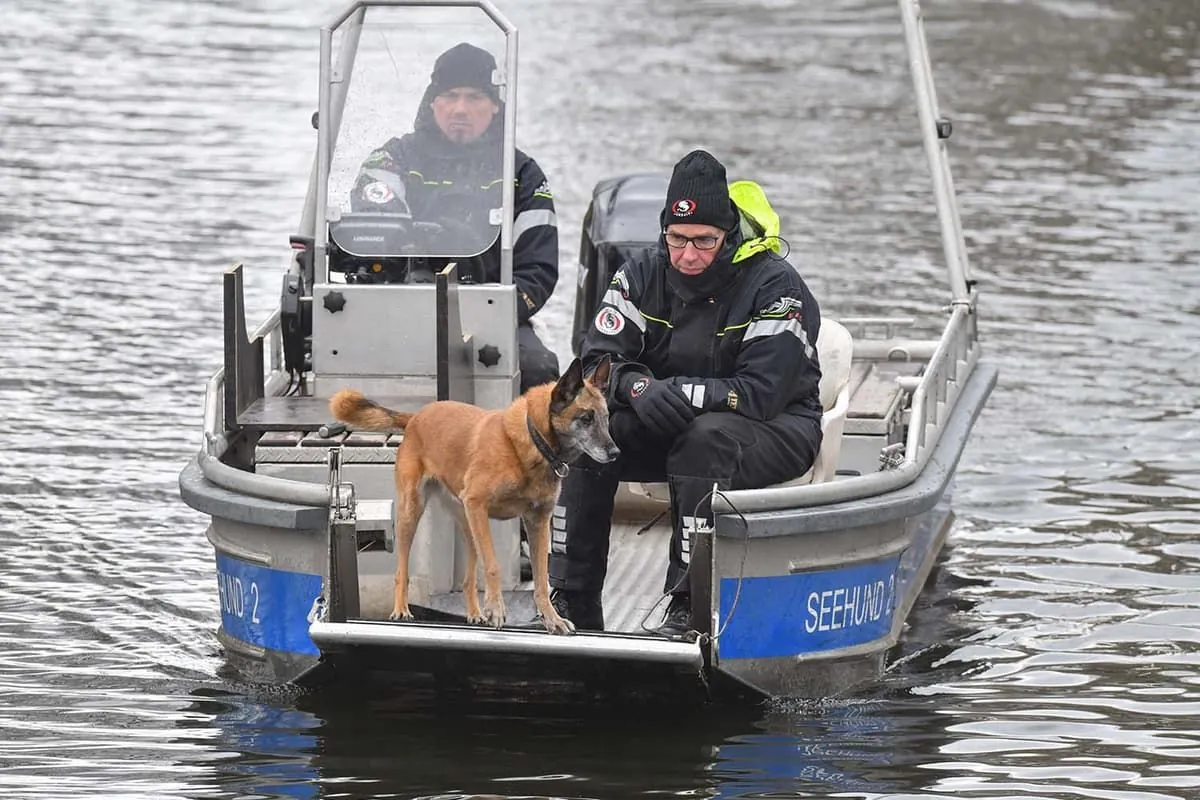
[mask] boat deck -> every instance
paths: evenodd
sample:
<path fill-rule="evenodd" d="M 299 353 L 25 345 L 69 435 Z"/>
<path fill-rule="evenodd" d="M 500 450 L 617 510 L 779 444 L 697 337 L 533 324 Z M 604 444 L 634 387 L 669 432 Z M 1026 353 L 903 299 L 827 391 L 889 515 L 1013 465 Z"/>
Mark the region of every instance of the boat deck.
<path fill-rule="evenodd" d="M 618 522 L 613 525 L 609 561 L 609 570 L 602 597 L 606 631 L 624 633 L 646 633 L 660 622 L 666 605 L 663 595 L 667 566 L 670 531 L 665 518 L 641 533 L 647 522 Z M 534 621 L 535 615 L 531 581 L 525 581 L 516 590 L 504 593 L 510 624 L 521 625 Z M 464 618 L 465 613 L 462 592 L 455 591 L 433 595 L 428 602 L 428 607 L 438 612 Z"/>

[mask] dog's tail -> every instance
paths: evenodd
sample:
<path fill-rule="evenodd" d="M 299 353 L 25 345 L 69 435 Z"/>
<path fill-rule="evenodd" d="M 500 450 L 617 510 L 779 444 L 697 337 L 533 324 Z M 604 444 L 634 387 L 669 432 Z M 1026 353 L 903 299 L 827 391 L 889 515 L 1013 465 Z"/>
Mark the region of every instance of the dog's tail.
<path fill-rule="evenodd" d="M 397 429 L 404 429 L 413 416 L 413 413 L 394 411 L 365 398 L 360 391 L 347 389 L 338 392 L 330 398 L 329 408 L 335 418 L 356 428 L 368 430 L 385 431 Z"/>

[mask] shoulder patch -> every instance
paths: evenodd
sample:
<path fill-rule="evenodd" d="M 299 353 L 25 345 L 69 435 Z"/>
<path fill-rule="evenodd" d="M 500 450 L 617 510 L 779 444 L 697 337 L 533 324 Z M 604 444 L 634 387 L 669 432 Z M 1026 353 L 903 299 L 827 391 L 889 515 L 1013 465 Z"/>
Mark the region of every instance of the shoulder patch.
<path fill-rule="evenodd" d="M 395 197 L 394 191 L 384 183 L 377 181 L 366 185 L 362 191 L 363 198 L 374 204 L 380 204 L 387 203 Z"/>
<path fill-rule="evenodd" d="M 759 312 L 756 316 L 761 319 L 788 319 L 802 316 L 803 304 L 799 299 L 788 297 L 781 297 L 770 305 Z"/>
<path fill-rule="evenodd" d="M 601 333 L 612 336 L 619 334 L 623 329 L 625 324 L 625 320 L 621 313 L 611 307 L 602 307 L 596 315 L 594 322 L 596 329 Z"/>
<path fill-rule="evenodd" d="M 544 179 L 534 192 L 534 196 L 538 196 L 546 198 L 553 198 L 553 194 L 549 184 L 548 180 Z"/>

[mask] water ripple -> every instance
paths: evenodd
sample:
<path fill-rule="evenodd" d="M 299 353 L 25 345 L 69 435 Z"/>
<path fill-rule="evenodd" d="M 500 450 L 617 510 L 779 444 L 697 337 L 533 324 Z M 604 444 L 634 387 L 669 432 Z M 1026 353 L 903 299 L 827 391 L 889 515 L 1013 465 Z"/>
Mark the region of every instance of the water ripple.
<path fill-rule="evenodd" d="M 178 501 L 177 473 L 198 442 L 202 382 L 220 363 L 220 272 L 244 262 L 251 318 L 270 310 L 312 159 L 317 25 L 331 9 L 287 0 L 121 0 L 106 4 L 23 0 L 7 10 L 0 43 L 0 266 L 8 280 L 0 353 L 0 623 L 0 786 L 9 797 L 624 797 L 649 794 L 740 797 L 1187 799 L 1200 788 L 1200 544 L 1199 339 L 1200 209 L 1194 201 L 1200 151 L 1200 33 L 1192 0 L 991 0 L 925 9 L 943 112 L 955 122 L 952 158 L 973 269 L 984 294 L 979 326 L 1003 377 L 959 467 L 954 534 L 881 685 L 859 697 L 648 721 L 507 709 L 485 714 L 427 710 L 419 696 L 385 697 L 353 691 L 331 697 L 231 684 L 221 674 L 212 558 L 201 518 Z M 942 256 L 893 3 L 849 0 L 820 4 L 776 0 L 585 4 L 533 1 L 502 8 L 522 27 L 521 139 L 554 185 L 562 239 L 562 281 L 538 322 L 562 359 L 567 359 L 578 233 L 593 184 L 614 173 L 664 168 L 695 145 L 718 151 L 736 176 L 760 179 L 782 216 L 792 256 L 830 314 L 930 315 L 942 307 Z"/>

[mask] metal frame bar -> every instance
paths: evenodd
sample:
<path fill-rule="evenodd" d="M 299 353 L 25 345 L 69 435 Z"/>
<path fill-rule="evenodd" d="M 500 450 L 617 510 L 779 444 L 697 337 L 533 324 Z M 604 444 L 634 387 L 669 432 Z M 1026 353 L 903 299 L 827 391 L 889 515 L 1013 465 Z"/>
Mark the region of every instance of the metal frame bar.
<path fill-rule="evenodd" d="M 584 657 L 596 659 L 632 660 L 645 663 L 675 664 L 699 669 L 704 662 L 700 644 L 642 636 L 613 634 L 582 634 L 559 636 L 536 630 L 492 629 L 481 627 L 424 623 L 392 623 L 372 621 L 354 621 L 338 623 L 318 620 L 310 624 L 309 635 L 318 646 L 386 646 L 469 652 L 502 653 L 565 657 Z"/>
<path fill-rule="evenodd" d="M 329 621 L 343 622 L 360 616 L 360 587 L 357 560 L 357 532 L 356 501 L 353 486 L 342 482 L 342 446 L 330 447 L 327 457 L 329 472 L 328 490 L 333 499 L 329 509 L 328 532 L 328 561 L 325 579 L 325 594 L 327 603 L 324 618 Z"/>
<path fill-rule="evenodd" d="M 323 274 L 323 282 L 329 282 L 329 267 L 327 255 L 328 229 L 328 184 L 332 155 L 337 139 L 365 12 L 365 3 L 355 3 L 332 25 L 326 25 L 321 29 L 320 50 L 316 169 L 315 204 L 312 221 L 311 234 L 314 244 L 314 275 Z M 356 17 L 345 32 L 339 67 L 335 74 L 332 67 L 333 34 L 352 14 Z"/>
<path fill-rule="evenodd" d="M 515 139 L 517 80 L 517 28 L 488 0 L 357 0 L 331 18 L 321 29 L 317 153 L 300 226 L 303 235 L 310 235 L 314 242 L 314 260 L 323 267 L 324 282 L 329 282 L 328 247 L 328 185 L 329 173 L 365 12 L 368 7 L 472 7 L 481 9 L 505 35 L 506 49 L 502 82 L 505 104 L 504 134 L 502 144 L 502 215 L 500 237 L 501 284 L 512 285 L 513 240 L 512 233 L 515 211 Z M 352 17 L 356 17 L 344 37 L 340 63 L 336 74 L 332 67 L 333 33 Z"/>
<path fill-rule="evenodd" d="M 926 43 L 919 0 L 898 0 L 904 29 L 909 65 L 914 87 L 923 143 L 930 169 L 953 304 L 968 304 L 972 302 L 965 242 L 957 207 L 945 140 L 938 137 L 937 124 L 939 114 L 931 64 Z"/>
<path fill-rule="evenodd" d="M 331 153 L 336 141 L 339 130 L 348 82 L 353 66 L 353 56 L 356 51 L 361 28 L 361 21 L 346 31 L 338 74 L 342 78 L 330 94 L 323 109 L 319 92 L 317 123 L 318 145 L 310 172 L 310 178 L 299 227 L 299 235 L 314 239 L 314 248 L 317 237 L 317 220 L 324 217 L 327 194 L 325 187 L 328 177 L 329 161 L 325 161 L 325 178 L 323 183 L 321 176 L 321 130 L 326 127 L 322 121 L 329 120 L 328 130 L 332 140 L 329 147 Z M 327 64 L 327 58 L 332 58 L 332 36 L 329 42 L 330 49 L 328 55 L 325 50 L 325 33 L 323 29 L 322 36 L 321 65 Z M 320 90 L 326 88 L 328 76 L 322 73 Z"/>

